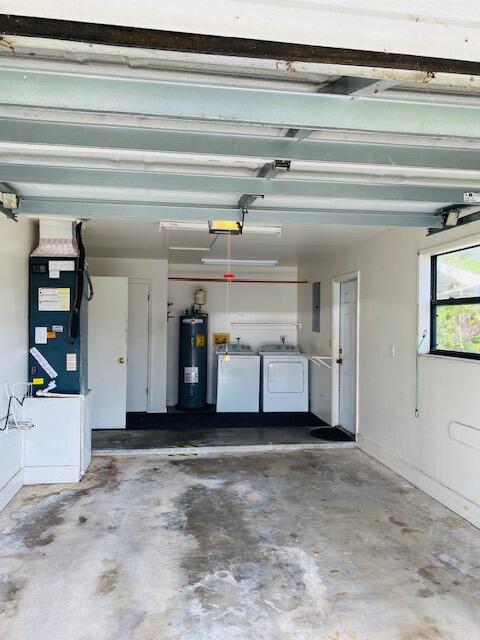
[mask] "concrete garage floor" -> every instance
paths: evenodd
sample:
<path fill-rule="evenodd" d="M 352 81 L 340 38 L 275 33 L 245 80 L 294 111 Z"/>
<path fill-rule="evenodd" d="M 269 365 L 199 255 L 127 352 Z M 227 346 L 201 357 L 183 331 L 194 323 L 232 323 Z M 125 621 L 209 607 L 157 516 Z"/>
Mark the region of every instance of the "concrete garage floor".
<path fill-rule="evenodd" d="M 84 480 L 79 485 L 24 488 L 0 517 L 0 637 L 4 640 L 367 640 L 462 640 L 480 638 L 480 532 L 359 451 L 347 449 L 207 457 L 174 457 L 96 458 Z"/>

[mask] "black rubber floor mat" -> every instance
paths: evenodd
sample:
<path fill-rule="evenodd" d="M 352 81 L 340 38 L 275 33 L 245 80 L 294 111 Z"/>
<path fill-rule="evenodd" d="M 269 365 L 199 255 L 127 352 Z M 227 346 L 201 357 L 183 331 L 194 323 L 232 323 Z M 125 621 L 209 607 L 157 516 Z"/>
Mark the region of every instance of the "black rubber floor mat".
<path fill-rule="evenodd" d="M 355 441 L 355 438 L 353 434 L 349 434 L 342 430 L 336 427 L 322 427 L 318 428 L 315 428 L 310 431 L 310 435 L 319 439 L 329 441 L 336 442 L 340 442 Z"/>
<path fill-rule="evenodd" d="M 311 413 L 218 413 L 205 411 L 207 412 L 179 412 L 157 413 L 127 413 L 127 430 L 169 429 L 211 429 L 228 427 L 241 428 L 264 428 L 301 427 L 318 427 L 327 426 L 325 423 Z"/>

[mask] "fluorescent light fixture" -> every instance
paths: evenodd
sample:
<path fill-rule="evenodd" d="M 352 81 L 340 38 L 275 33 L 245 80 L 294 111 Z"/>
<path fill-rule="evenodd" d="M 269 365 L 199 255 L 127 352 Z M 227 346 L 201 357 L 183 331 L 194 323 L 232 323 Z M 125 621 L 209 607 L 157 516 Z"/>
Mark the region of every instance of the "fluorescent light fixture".
<path fill-rule="evenodd" d="M 253 234 L 272 235 L 281 236 L 282 228 L 278 226 L 258 226 L 252 225 L 248 223 L 244 223 L 242 234 Z"/>
<path fill-rule="evenodd" d="M 160 232 L 163 230 L 194 231 L 205 232 L 209 232 L 208 222 L 183 222 L 171 221 L 159 221 L 159 228 Z M 280 236 L 282 231 L 281 226 L 261 226 L 253 225 L 247 222 L 243 228 L 243 234 L 252 234 L 273 235 Z"/>
<path fill-rule="evenodd" d="M 163 230 L 198 231 L 208 232 L 208 222 L 187 222 L 165 221 L 159 221 L 159 228 L 160 232 Z"/>
<path fill-rule="evenodd" d="M 233 259 L 229 261 L 227 259 L 219 258 L 202 258 L 201 263 L 205 265 L 212 265 L 225 266 L 229 265 L 234 266 L 251 266 L 274 267 L 278 267 L 278 260 L 247 259 Z"/>
<path fill-rule="evenodd" d="M 173 246 L 169 247 L 169 250 L 176 251 L 199 251 L 206 252 L 210 250 L 210 247 L 196 247 L 176 246 Z"/>

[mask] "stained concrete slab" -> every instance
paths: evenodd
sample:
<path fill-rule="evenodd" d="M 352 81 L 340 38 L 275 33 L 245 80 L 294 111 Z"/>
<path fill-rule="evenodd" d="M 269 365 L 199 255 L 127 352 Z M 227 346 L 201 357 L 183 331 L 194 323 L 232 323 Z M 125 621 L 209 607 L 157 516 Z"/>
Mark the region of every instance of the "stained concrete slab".
<path fill-rule="evenodd" d="M 97 458 L 79 485 L 25 487 L 0 516 L 0 639 L 5 640 L 277 640 L 460 640 L 480 638 L 480 532 L 355 448 L 230 456 Z"/>

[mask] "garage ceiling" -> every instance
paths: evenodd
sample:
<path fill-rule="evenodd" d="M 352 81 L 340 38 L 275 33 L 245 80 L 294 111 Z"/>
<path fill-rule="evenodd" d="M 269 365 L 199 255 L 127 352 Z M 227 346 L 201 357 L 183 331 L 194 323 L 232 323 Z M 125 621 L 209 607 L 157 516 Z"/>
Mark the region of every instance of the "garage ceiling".
<path fill-rule="evenodd" d="M 304 63 L 292 70 L 277 61 L 129 49 L 7 35 L 9 47 L 3 47 L 0 57 L 0 79 L 4 88 L 0 95 L 0 181 L 3 191 L 13 191 L 19 198 L 18 215 L 50 215 L 89 218 L 92 249 L 97 254 L 110 245 L 116 233 L 119 247 L 126 238 L 136 250 L 125 248 L 126 254 L 163 255 L 168 247 L 159 243 L 157 220 L 202 220 L 221 217 L 238 219 L 246 207 L 248 224 L 283 224 L 286 231 L 276 246 L 288 264 L 296 259 L 290 243 L 346 242 L 384 227 L 442 227 L 445 210 L 464 206 L 464 193 L 480 189 L 480 100 L 471 80 L 460 88 L 457 81 L 447 84 L 419 82 L 404 72 L 388 80 L 372 68 L 370 77 L 335 74 L 335 67 Z M 290 161 L 290 171 L 277 171 L 275 160 Z M 193 259 L 187 253 L 179 261 Z"/>
<path fill-rule="evenodd" d="M 84 224 L 83 235 L 88 257 L 113 257 L 155 259 L 162 258 L 173 264 L 199 264 L 202 257 L 215 258 L 226 258 L 226 237 L 212 238 L 208 231 L 160 230 L 157 221 L 119 219 L 114 221 L 96 218 Z M 231 238 L 231 258 L 246 259 L 278 260 L 281 266 L 297 266 L 301 257 L 316 256 L 328 251 L 344 248 L 371 235 L 383 231 L 385 227 L 356 226 L 312 224 L 287 224 L 282 226 L 281 236 L 248 234 Z M 194 247 L 207 250 L 172 250 L 171 247 Z"/>

